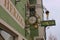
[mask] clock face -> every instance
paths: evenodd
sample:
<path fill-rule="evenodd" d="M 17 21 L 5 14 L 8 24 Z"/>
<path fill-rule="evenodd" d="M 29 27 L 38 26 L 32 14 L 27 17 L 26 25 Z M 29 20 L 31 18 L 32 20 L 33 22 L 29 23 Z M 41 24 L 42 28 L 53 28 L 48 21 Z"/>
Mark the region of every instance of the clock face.
<path fill-rule="evenodd" d="M 36 17 L 32 16 L 33 17 L 29 17 L 29 22 L 30 24 L 34 24 L 36 21 L 37 20 Z"/>

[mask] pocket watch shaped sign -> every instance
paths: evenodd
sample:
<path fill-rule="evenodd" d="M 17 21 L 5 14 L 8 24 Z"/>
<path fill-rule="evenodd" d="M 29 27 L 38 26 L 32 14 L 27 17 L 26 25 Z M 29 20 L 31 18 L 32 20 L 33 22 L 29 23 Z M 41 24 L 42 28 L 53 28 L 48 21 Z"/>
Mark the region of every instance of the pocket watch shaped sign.
<path fill-rule="evenodd" d="M 32 24 L 36 23 L 37 18 L 35 16 L 31 16 L 31 18 L 30 16 L 28 20 L 30 24 Z"/>

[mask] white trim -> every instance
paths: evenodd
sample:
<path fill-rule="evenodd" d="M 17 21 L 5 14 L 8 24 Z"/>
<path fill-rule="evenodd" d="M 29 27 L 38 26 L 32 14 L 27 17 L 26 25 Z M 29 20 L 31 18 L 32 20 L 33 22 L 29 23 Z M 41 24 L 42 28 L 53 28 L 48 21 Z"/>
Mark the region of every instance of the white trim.
<path fill-rule="evenodd" d="M 0 23 L 4 24 L 5 26 L 11 30 L 18 35 L 18 40 L 22 39 L 20 40 L 22 40 L 23 37 L 24 39 L 27 40 L 26 38 L 22 36 L 22 35 L 9 25 L 4 21 L 5 20 L 0 19 Z"/>

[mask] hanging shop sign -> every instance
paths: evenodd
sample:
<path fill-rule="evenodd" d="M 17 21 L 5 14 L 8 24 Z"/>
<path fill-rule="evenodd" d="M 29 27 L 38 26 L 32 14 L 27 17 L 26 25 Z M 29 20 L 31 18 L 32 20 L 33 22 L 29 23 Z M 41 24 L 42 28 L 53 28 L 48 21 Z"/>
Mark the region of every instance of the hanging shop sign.
<path fill-rule="evenodd" d="M 56 25 L 55 20 L 50 20 L 46 21 L 41 21 L 41 26 L 51 26 Z"/>

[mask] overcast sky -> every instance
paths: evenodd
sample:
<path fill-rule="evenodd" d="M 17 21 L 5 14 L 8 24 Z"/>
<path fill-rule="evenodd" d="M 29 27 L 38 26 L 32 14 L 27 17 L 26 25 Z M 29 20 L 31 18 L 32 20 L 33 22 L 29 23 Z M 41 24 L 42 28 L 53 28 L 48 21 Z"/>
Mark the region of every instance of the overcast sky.
<path fill-rule="evenodd" d="M 60 40 L 60 0 L 43 0 L 43 3 L 46 8 L 50 11 L 49 19 L 52 20 L 52 19 L 56 20 L 56 26 L 50 26 L 50 28 L 45 30 L 47 30 L 47 36 L 49 36 L 51 34 L 57 37 L 57 40 Z"/>

